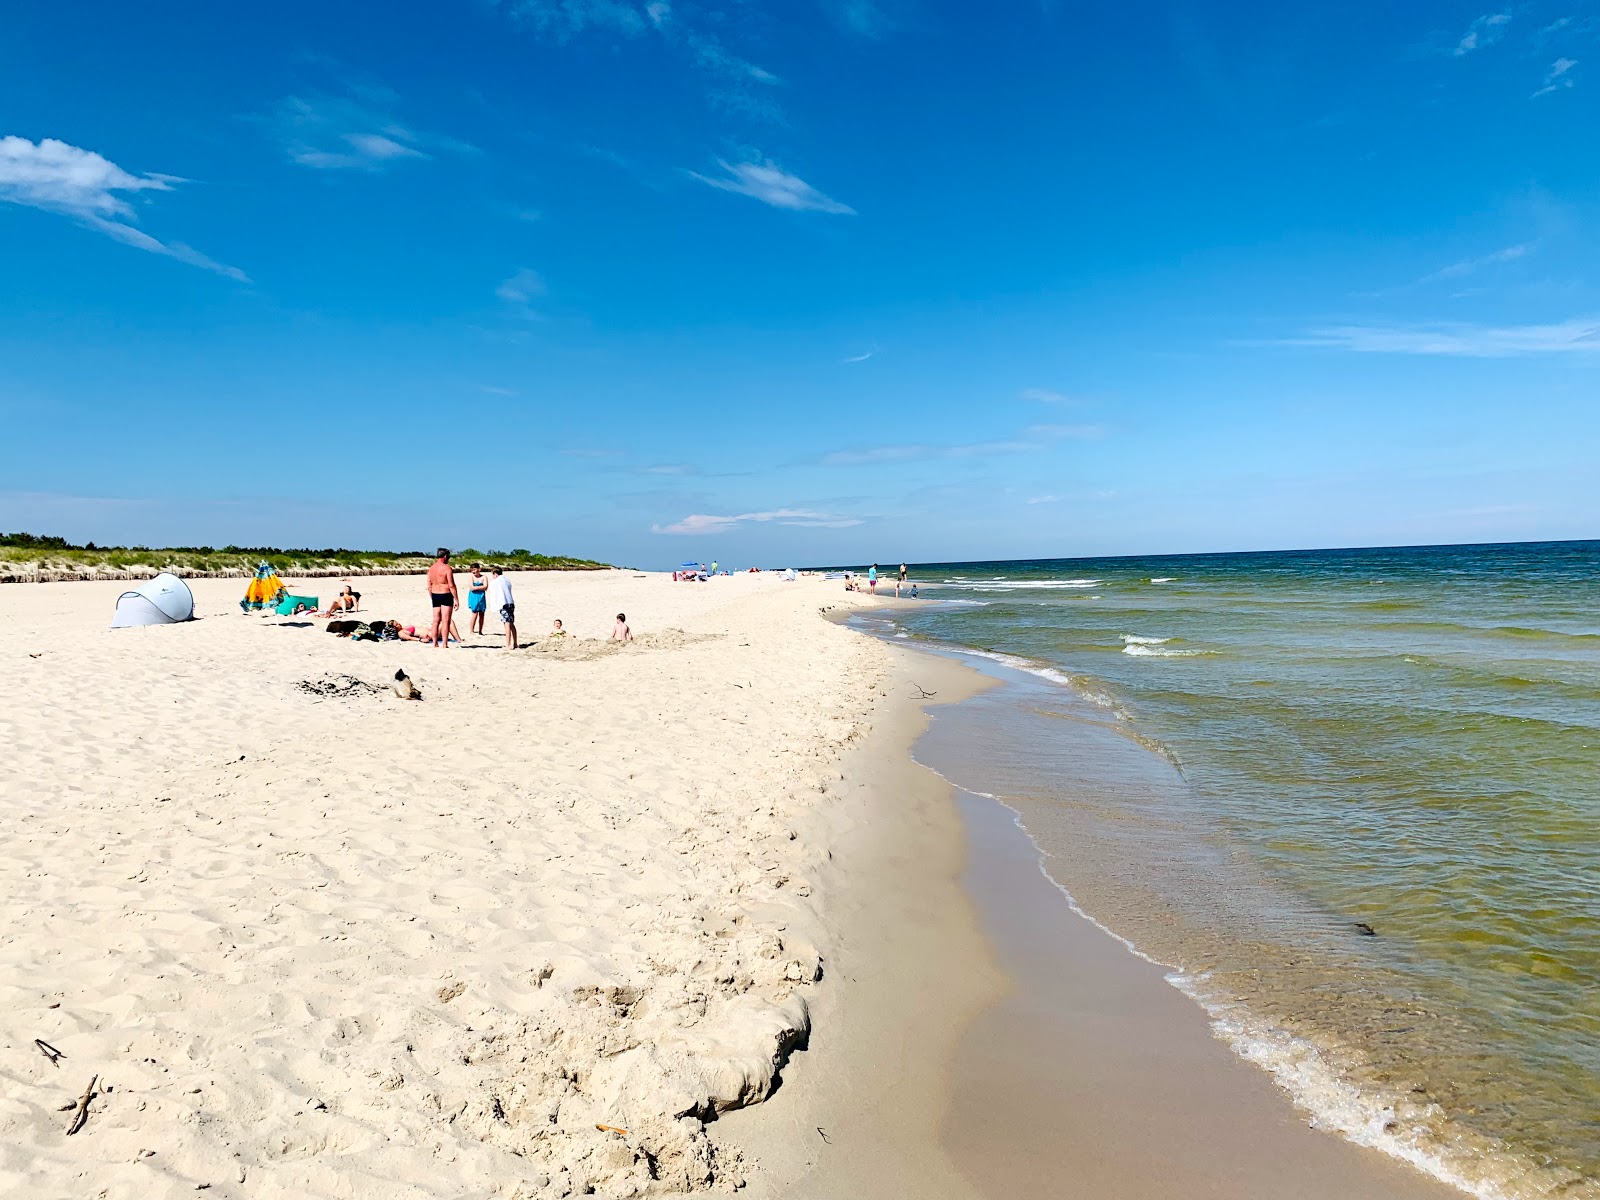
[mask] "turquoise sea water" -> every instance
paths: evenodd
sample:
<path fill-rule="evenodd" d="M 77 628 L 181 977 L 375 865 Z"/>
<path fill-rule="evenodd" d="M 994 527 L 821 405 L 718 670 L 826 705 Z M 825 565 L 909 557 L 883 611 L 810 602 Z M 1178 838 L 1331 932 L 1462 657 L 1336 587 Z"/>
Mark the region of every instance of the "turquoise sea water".
<path fill-rule="evenodd" d="M 1330 1125 L 1418 1162 L 1486 1196 L 1595 1195 L 1600 1174 L 1600 542 L 1492 546 L 922 565 L 911 571 L 926 601 L 890 612 L 891 633 L 996 655 L 1030 674 L 1031 685 L 989 701 L 958 782 L 985 791 L 981 746 L 992 747 L 987 789 L 1017 808 L 1048 854 L 1050 871 L 1090 914 L 1175 971 L 1177 981 L 1211 1009 L 1221 1030 Z"/>

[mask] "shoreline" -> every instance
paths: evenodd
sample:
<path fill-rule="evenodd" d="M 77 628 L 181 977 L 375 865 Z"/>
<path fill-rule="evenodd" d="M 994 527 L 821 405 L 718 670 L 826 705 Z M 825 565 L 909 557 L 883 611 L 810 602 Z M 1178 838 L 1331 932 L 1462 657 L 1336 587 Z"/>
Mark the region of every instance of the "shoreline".
<path fill-rule="evenodd" d="M 907 847 L 915 870 L 886 870 L 883 848 L 838 855 L 844 897 L 831 898 L 841 948 L 858 942 L 870 950 L 897 942 L 882 926 L 897 919 L 922 932 L 906 913 L 959 914 L 960 940 L 944 940 L 937 969 L 911 954 L 886 959 L 862 952 L 864 969 L 841 985 L 808 1050 L 791 1060 L 783 1087 L 763 1105 L 720 1121 L 713 1135 L 739 1139 L 764 1165 L 749 1194 L 810 1200 L 846 1194 L 988 1200 L 1052 1193 L 1068 1177 L 1100 1197 L 1131 1200 L 1178 1194 L 1227 1200 L 1272 1200 L 1291 1194 L 1311 1200 L 1459 1200 L 1463 1193 L 1402 1161 L 1311 1124 L 1286 1091 L 1221 1040 L 1206 1010 L 1175 986 L 1168 973 L 1076 907 L 1016 810 L 960 787 L 925 765 L 925 751 L 961 718 L 962 704 L 1007 683 L 951 654 L 891 642 L 899 676 L 939 678 L 939 699 L 914 705 L 923 715 L 880 720 L 860 755 L 878 757 L 876 767 L 854 766 L 845 778 L 859 790 L 874 773 L 913 790 L 920 831 L 937 830 L 942 855 Z M 913 1069 L 895 1055 L 851 1058 L 852 1048 L 883 1046 L 882 1029 L 898 1021 L 916 1025 L 920 1056 Z M 886 794 L 871 801 L 880 839 L 893 838 L 909 814 L 892 808 Z M 952 997 L 929 982 L 976 976 L 983 980 Z M 867 1127 L 848 1145 L 837 1144 L 833 1133 L 864 1119 Z M 878 1030 L 878 1041 L 852 1034 L 851 1023 Z"/>
<path fill-rule="evenodd" d="M 781 1087 L 761 1105 L 725 1115 L 711 1127 L 712 1139 L 741 1147 L 761 1169 L 748 1172 L 746 1193 L 754 1200 L 915 1197 L 919 1200 L 978 1200 L 983 1196 L 943 1149 L 940 1134 L 951 1104 L 955 1055 L 970 1023 L 1010 985 L 1000 972 L 961 879 L 969 864 L 967 838 L 946 781 L 913 760 L 911 750 L 929 726 L 929 711 L 960 703 L 989 685 L 964 666 L 889 644 L 888 694 L 866 740 L 840 764 L 838 826 L 825 887 L 834 956 L 808 1048 L 791 1059 Z"/>

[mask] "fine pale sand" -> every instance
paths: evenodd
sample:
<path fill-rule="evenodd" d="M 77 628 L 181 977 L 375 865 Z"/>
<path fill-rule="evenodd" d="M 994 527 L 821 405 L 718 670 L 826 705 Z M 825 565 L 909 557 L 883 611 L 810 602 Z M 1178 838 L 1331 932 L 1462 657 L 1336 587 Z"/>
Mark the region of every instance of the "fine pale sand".
<path fill-rule="evenodd" d="M 154 628 L 107 629 L 119 583 L 15 585 L 0 591 L 8 701 L 0 723 L 7 759 L 0 802 L 0 1195 L 140 1197 L 190 1196 L 533 1197 L 735 1187 L 746 1170 L 737 1151 L 710 1142 L 700 1119 L 765 1096 L 783 1059 L 805 1038 L 828 947 L 817 887 L 826 860 L 838 759 L 882 699 L 887 650 L 818 616 L 818 607 L 852 600 L 816 581 L 740 576 L 699 584 L 608 572 L 516 577 L 521 634 L 542 636 L 559 615 L 573 636 L 559 652 L 503 653 L 494 616 L 479 649 L 350 643 L 309 622 L 239 614 L 244 580 L 196 580 L 198 622 Z M 365 617 L 425 617 L 421 577 L 361 579 Z M 296 685 L 342 674 L 382 686 L 400 667 L 422 688 L 421 703 L 385 694 L 314 698 Z M 595 641 L 625 609 L 639 642 L 620 648 Z M 71 1105 L 99 1078 L 82 1131 L 67 1137 Z"/>
<path fill-rule="evenodd" d="M 515 578 L 524 641 L 563 618 L 573 638 L 505 654 L 496 622 L 466 650 L 346 642 L 305 621 L 238 614 L 242 580 L 197 581 L 197 623 L 148 629 L 106 629 L 119 584 L 21 585 L 0 589 L 10 703 L 1 714 L 0 1005 L 0 1195 L 36 1197 L 545 1197 L 743 1190 L 754 1197 L 962 1200 L 1055 1194 L 1121 1200 L 1182 1194 L 1426 1199 L 1448 1193 L 1370 1153 L 1309 1131 L 1273 1087 L 1210 1037 L 1199 1011 L 1062 903 L 1006 822 L 983 821 L 907 753 L 934 708 L 982 685 L 965 667 L 882 644 L 822 618 L 870 601 L 812 579 L 736 576 L 701 585 L 612 572 Z M 421 578 L 363 578 L 363 617 L 425 617 Z M 382 686 L 400 667 L 423 689 L 420 704 L 385 694 L 315 697 L 297 686 L 343 675 Z M 622 608 L 640 640 L 623 648 L 600 642 Z M 69 1136 L 79 1099 L 97 1077 L 82 1130 Z"/>

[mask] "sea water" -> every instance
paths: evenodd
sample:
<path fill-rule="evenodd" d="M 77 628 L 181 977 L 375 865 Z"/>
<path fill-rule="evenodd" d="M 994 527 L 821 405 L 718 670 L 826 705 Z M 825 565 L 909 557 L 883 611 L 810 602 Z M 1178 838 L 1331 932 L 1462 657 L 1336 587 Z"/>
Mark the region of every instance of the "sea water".
<path fill-rule="evenodd" d="M 963 786 L 1013 806 L 1046 854 L 1046 868 L 1084 912 L 1172 971 L 1171 980 L 1210 1010 L 1218 1033 L 1278 1078 L 1317 1123 L 1399 1156 L 1483 1196 L 1600 1196 L 1600 542 L 925 565 L 911 571 L 924 600 L 880 614 L 883 632 L 967 652 L 1003 685 L 941 716 L 951 736 L 930 740 L 931 764 Z"/>

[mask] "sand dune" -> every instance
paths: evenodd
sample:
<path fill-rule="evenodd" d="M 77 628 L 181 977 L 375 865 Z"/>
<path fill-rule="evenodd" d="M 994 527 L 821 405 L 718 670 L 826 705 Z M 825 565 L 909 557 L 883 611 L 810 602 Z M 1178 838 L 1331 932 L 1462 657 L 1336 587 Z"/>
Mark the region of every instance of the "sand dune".
<path fill-rule="evenodd" d="M 696 586 L 614 573 L 517 576 L 518 618 L 525 640 L 561 616 L 575 636 L 557 650 L 498 651 L 497 621 L 477 649 L 351 643 L 300 622 L 238 613 L 241 580 L 198 580 L 196 623 L 147 629 L 106 629 L 119 584 L 29 585 L 0 589 L 10 701 L 0 720 L 8 761 L 0 796 L 7 851 L 0 870 L 0 1194 L 33 1196 L 532 1197 L 732 1189 L 742 1178 L 738 1152 L 712 1147 L 700 1117 L 764 1097 L 785 1054 L 808 1030 L 808 1004 L 828 951 L 812 885 L 827 850 L 823 806 L 840 750 L 864 732 L 888 652 L 816 615 L 847 597 L 817 582 L 741 576 Z M 317 699 L 296 685 L 343 673 L 381 686 L 400 667 L 419 684 L 421 704 L 381 694 Z M 420 579 L 363 579 L 365 616 L 424 617 Z M 618 649 L 598 642 L 618 608 L 627 610 L 640 642 Z M 66 1137 L 72 1104 L 98 1075 L 85 1129 Z"/>

